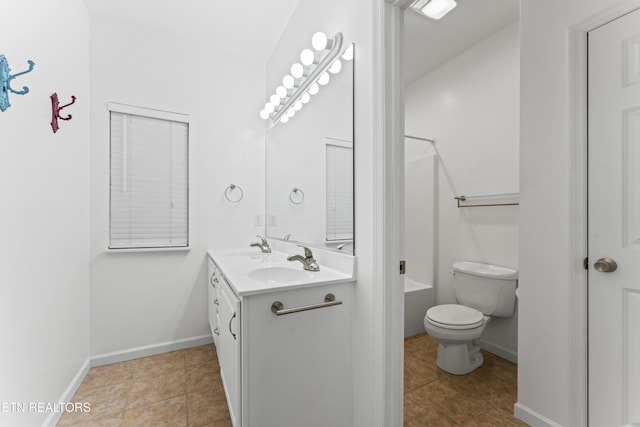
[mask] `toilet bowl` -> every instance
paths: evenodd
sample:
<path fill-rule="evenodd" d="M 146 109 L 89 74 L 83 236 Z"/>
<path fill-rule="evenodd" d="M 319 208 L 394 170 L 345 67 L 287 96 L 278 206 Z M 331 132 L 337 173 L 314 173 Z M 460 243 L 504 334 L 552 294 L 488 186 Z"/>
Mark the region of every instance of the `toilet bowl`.
<path fill-rule="evenodd" d="M 424 322 L 425 331 L 439 342 L 437 359 L 436 363 L 439 368 L 447 372 L 458 375 L 467 374 L 482 365 L 483 357 L 480 351 L 479 340 L 490 318 L 476 310 L 465 306 L 454 304 L 447 304 L 433 307 L 427 311 Z"/>
<path fill-rule="evenodd" d="M 427 311 L 424 320 L 425 331 L 439 342 L 437 360 L 437 366 L 444 371 L 458 375 L 463 375 L 471 372 L 482 365 L 483 357 L 480 351 L 480 338 L 491 316 L 507 317 L 512 316 L 515 308 L 515 292 L 517 280 L 517 271 L 510 268 L 468 261 L 460 261 L 453 264 L 454 282 L 457 304 L 445 304 L 432 307 Z"/>

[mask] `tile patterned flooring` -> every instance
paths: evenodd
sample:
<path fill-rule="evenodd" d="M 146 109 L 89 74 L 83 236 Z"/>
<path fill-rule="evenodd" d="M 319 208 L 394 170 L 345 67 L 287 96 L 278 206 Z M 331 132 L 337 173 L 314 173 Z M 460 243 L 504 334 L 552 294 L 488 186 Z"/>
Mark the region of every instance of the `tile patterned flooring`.
<path fill-rule="evenodd" d="M 517 400 L 517 365 L 483 351 L 484 361 L 482 366 L 471 373 L 463 376 L 449 374 L 436 367 L 436 360 L 438 344 L 435 339 L 424 333 L 405 339 L 405 369 L 404 423 L 404 427 L 422 427 L 477 426 L 496 427 L 527 426 L 513 416 L 513 406 Z"/>
<path fill-rule="evenodd" d="M 231 427 L 226 401 L 220 376 L 216 353 L 213 344 L 179 351 L 92 368 L 87 375 L 71 402 L 89 402 L 92 409 L 88 412 L 77 412 L 65 413 L 57 425 L 61 426 L 92 427 L 144 426 L 191 427 Z"/>
<path fill-rule="evenodd" d="M 94 368 L 90 370 L 72 401 L 91 403 L 91 412 L 65 413 L 57 426 L 96 427 L 140 426 L 195 427 L 231 427 L 216 355 L 213 344 Z M 447 374 L 436 367 L 437 342 L 425 333 L 405 339 L 405 413 L 404 426 L 409 427 L 486 426 L 495 427 L 526 425 L 513 417 L 513 405 L 516 401 L 517 382 L 516 365 L 485 352 L 485 361 L 482 367 L 468 375 L 458 376 Z"/>

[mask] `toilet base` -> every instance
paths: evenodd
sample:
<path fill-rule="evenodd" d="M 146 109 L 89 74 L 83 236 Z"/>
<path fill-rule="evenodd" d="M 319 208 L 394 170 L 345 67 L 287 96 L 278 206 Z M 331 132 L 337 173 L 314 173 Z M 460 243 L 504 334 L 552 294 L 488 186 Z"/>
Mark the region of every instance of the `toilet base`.
<path fill-rule="evenodd" d="M 479 341 L 475 340 L 472 342 L 461 342 L 450 343 L 441 341 L 439 344 L 436 364 L 439 368 L 446 372 L 457 375 L 464 375 L 469 373 L 480 367 L 483 363 L 483 356 L 480 350 Z"/>

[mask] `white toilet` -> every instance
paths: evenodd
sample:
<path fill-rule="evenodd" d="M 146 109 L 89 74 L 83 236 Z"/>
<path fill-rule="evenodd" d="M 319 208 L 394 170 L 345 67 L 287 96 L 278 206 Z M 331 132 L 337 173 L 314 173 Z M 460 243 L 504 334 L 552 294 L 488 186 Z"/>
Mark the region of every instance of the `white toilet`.
<path fill-rule="evenodd" d="M 461 375 L 471 372 L 482 365 L 483 357 L 480 351 L 479 340 L 491 316 L 509 317 L 514 314 L 518 271 L 511 268 L 469 261 L 460 261 L 453 264 L 454 285 L 457 304 L 438 305 L 428 309 L 424 319 L 425 331 L 439 341 L 437 360 L 438 367 L 449 373 Z"/>

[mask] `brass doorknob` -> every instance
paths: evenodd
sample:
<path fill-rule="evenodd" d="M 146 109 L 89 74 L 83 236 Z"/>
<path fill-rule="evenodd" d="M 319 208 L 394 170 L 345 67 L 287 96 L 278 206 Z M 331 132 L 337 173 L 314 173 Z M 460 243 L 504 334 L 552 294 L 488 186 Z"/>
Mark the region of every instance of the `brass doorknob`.
<path fill-rule="evenodd" d="M 607 258 L 600 258 L 594 263 L 594 267 L 596 271 L 608 273 L 615 271 L 617 268 L 617 264 L 613 259 Z"/>

